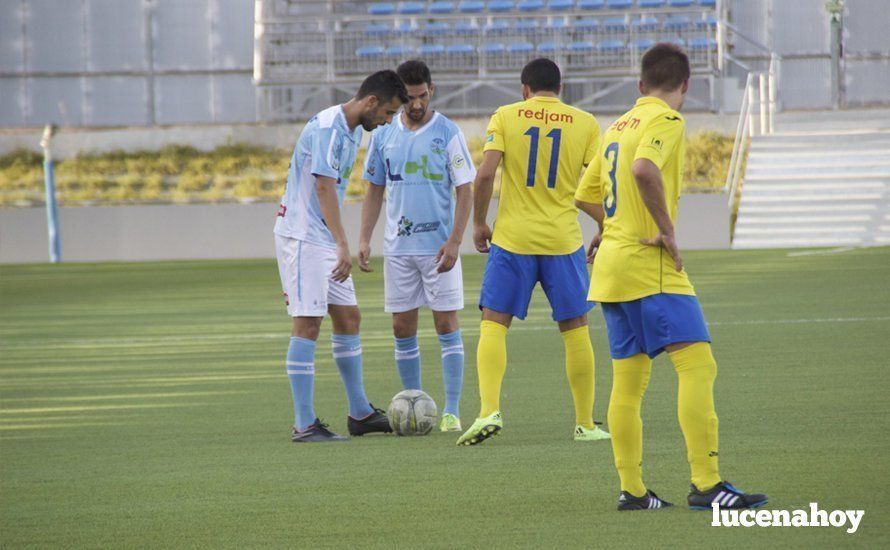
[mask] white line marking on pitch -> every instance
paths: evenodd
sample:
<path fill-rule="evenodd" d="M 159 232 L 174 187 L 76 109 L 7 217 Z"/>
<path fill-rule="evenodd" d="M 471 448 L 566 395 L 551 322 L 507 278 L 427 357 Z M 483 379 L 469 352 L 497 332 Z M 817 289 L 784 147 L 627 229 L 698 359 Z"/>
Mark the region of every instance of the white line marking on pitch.
<path fill-rule="evenodd" d="M 824 250 L 815 250 L 792 252 L 788 253 L 786 257 L 797 257 L 819 255 L 824 255 L 848 252 L 849 251 L 856 250 L 860 247 L 841 247 L 832 249 Z"/>

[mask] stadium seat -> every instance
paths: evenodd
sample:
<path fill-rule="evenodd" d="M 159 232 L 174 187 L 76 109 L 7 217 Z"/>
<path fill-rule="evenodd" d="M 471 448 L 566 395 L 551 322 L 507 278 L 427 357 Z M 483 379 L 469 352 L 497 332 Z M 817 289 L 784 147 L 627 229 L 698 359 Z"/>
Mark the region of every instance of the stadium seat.
<path fill-rule="evenodd" d="M 668 16 L 664 22 L 664 29 L 677 31 L 686 29 L 690 27 L 691 23 L 688 16 Z"/>
<path fill-rule="evenodd" d="M 484 11 L 485 6 L 484 2 L 480 1 L 472 0 L 464 0 L 459 3 L 458 7 L 458 11 L 462 13 L 479 13 Z"/>
<path fill-rule="evenodd" d="M 584 10 L 597 10 L 605 8 L 605 0 L 579 0 L 578 4 L 578 8 Z"/>
<path fill-rule="evenodd" d="M 364 46 L 356 49 L 356 55 L 361 58 L 373 58 L 382 56 L 386 52 L 382 46 Z"/>
<path fill-rule="evenodd" d="M 414 28 L 410 21 L 405 21 L 398 24 L 392 31 L 396 34 L 409 34 L 414 32 Z"/>
<path fill-rule="evenodd" d="M 505 48 L 504 44 L 500 43 L 485 43 L 482 47 L 482 52 L 488 55 L 504 54 Z"/>
<path fill-rule="evenodd" d="M 372 36 L 384 36 L 389 34 L 393 31 L 392 27 L 386 24 L 380 23 L 372 23 L 365 26 L 363 31 L 365 35 Z"/>
<path fill-rule="evenodd" d="M 420 2 L 403 2 L 397 7 L 397 12 L 402 15 L 415 15 L 419 14 L 424 13 L 424 4 Z"/>
<path fill-rule="evenodd" d="M 514 8 L 514 2 L 511 0 L 491 0 L 488 5 L 488 12 L 503 12 L 512 11 Z"/>
<path fill-rule="evenodd" d="M 665 5 L 665 0 L 638 0 L 638 8 L 659 8 Z"/>
<path fill-rule="evenodd" d="M 676 37 L 672 37 L 670 38 L 664 38 L 660 39 L 660 42 L 664 42 L 674 44 L 681 47 L 685 47 L 685 41 L 681 38 Z"/>
<path fill-rule="evenodd" d="M 521 20 L 516 22 L 515 26 L 515 30 L 524 33 L 531 33 L 535 31 L 539 28 L 539 23 L 535 20 Z"/>
<path fill-rule="evenodd" d="M 698 2 L 699 6 L 708 8 L 712 8 L 716 7 L 716 0 L 698 0 Z"/>
<path fill-rule="evenodd" d="M 617 53 L 622 51 L 625 49 L 625 45 L 624 41 L 618 40 L 605 40 L 597 43 L 596 48 L 598 52 L 605 53 Z"/>
<path fill-rule="evenodd" d="M 559 48 L 557 44 L 553 42 L 546 42 L 540 43 L 537 47 L 537 51 L 540 53 L 552 53 L 557 52 Z"/>
<path fill-rule="evenodd" d="M 716 48 L 716 42 L 714 39 L 701 37 L 702 38 L 694 38 L 690 40 L 689 45 L 690 49 L 694 51 L 702 51 Z"/>
<path fill-rule="evenodd" d="M 638 19 L 634 20 L 632 23 L 633 28 L 639 31 L 653 31 L 658 29 L 659 23 L 658 19 L 652 16 L 643 15 Z"/>
<path fill-rule="evenodd" d="M 641 39 L 638 39 L 633 42 L 633 46 L 640 52 L 642 52 L 648 49 L 654 45 L 654 41 L 652 39 L 645 38 Z M 631 46 L 629 43 L 628 47 L 630 48 Z"/>
<path fill-rule="evenodd" d="M 404 57 L 413 54 L 413 50 L 411 47 L 402 45 L 394 45 L 387 48 L 385 52 L 387 56 L 398 57 Z"/>
<path fill-rule="evenodd" d="M 556 31 L 564 29 L 568 27 L 568 23 L 564 17 L 555 17 L 545 25 L 547 29 Z"/>
<path fill-rule="evenodd" d="M 508 53 L 515 54 L 528 53 L 534 51 L 534 46 L 530 43 L 523 42 L 521 43 L 512 43 L 507 46 Z"/>
<path fill-rule="evenodd" d="M 692 0 L 668 0 L 669 7 L 674 7 L 683 8 L 688 7 L 692 5 Z"/>
<path fill-rule="evenodd" d="M 426 24 L 421 30 L 421 33 L 425 36 L 441 36 L 446 35 L 450 31 L 450 27 L 447 23 L 443 22 L 434 22 Z"/>
<path fill-rule="evenodd" d="M 547 9 L 551 11 L 556 11 L 571 10 L 574 6 L 573 0 L 550 0 L 547 4 Z"/>
<path fill-rule="evenodd" d="M 434 14 L 449 14 L 454 12 L 454 3 L 447 1 L 437 1 L 430 4 L 429 13 Z"/>
<path fill-rule="evenodd" d="M 475 46 L 468 44 L 454 44 L 446 47 L 446 53 L 450 55 L 470 55 L 475 53 Z"/>
<path fill-rule="evenodd" d="M 601 26 L 599 20 L 592 18 L 582 18 L 574 23 L 574 27 L 579 30 L 591 32 L 597 31 Z"/>
<path fill-rule="evenodd" d="M 529 12 L 538 11 L 544 8 L 544 4 L 543 0 L 520 0 L 516 6 L 519 11 L 525 12 Z"/>
<path fill-rule="evenodd" d="M 437 56 L 443 54 L 445 51 L 445 47 L 440 44 L 427 44 L 421 45 L 418 49 L 418 54 L 421 56 Z"/>
<path fill-rule="evenodd" d="M 455 24 L 454 30 L 455 34 L 465 36 L 472 35 L 476 35 L 480 30 L 478 26 L 470 22 L 463 21 Z"/>
<path fill-rule="evenodd" d="M 633 0 L 607 0 L 607 6 L 609 9 L 622 10 L 631 8 L 633 4 Z"/>
<path fill-rule="evenodd" d="M 608 31 L 627 31 L 627 23 L 625 17 L 614 17 L 605 19 L 603 23 L 603 28 Z"/>
<path fill-rule="evenodd" d="M 368 10 L 369 15 L 393 15 L 395 12 L 395 6 L 390 3 L 374 3 L 369 5 Z"/>
<path fill-rule="evenodd" d="M 705 29 L 711 27 L 715 27 L 717 24 L 717 18 L 712 14 L 707 14 L 704 18 L 696 22 L 696 27 L 699 29 Z"/>
<path fill-rule="evenodd" d="M 511 27 L 510 23 L 508 21 L 500 20 L 496 20 L 485 26 L 485 30 L 486 34 L 500 34 L 505 33 L 509 31 Z"/>
<path fill-rule="evenodd" d="M 592 42 L 588 41 L 579 41 L 570 43 L 567 49 L 573 53 L 589 53 L 594 50 L 594 46 Z"/>

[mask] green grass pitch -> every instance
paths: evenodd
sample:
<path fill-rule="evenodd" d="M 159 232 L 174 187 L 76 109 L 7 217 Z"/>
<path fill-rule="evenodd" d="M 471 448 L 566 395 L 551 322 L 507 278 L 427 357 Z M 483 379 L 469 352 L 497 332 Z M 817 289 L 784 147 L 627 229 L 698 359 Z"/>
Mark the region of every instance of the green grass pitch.
<path fill-rule="evenodd" d="M 573 417 L 560 339 L 539 289 L 528 320 L 516 323 L 508 338 L 508 368 L 502 402 L 506 426 L 501 436 L 473 449 L 455 447 L 456 433 L 414 438 L 368 436 L 337 445 L 294 445 L 288 440 L 293 407 L 283 364 L 290 324 L 283 310 L 274 260 L 5 266 L 0 273 L 0 545 L 72 547 L 440 547 L 719 547 L 751 543 L 756 547 L 878 547 L 889 538 L 890 425 L 890 247 L 829 254 L 789 255 L 787 251 L 687 252 L 687 264 L 711 326 L 719 372 L 716 388 L 723 474 L 742 488 L 769 493 L 771 509 L 797 509 L 817 501 L 823 509 L 865 509 L 857 534 L 834 528 L 711 528 L 710 513 L 677 509 L 619 515 L 614 509 L 618 487 L 609 443 L 573 443 Z M 676 414 L 676 377 L 666 357 L 658 358 L 643 409 L 646 482 L 663 497 L 682 505 L 688 488 L 688 469 Z M 384 407 L 400 388 L 393 360 L 389 319 L 383 310 L 380 260 L 373 275 L 354 273 L 362 309 L 366 390 L 374 404 Z M 467 306 L 461 317 L 468 356 L 461 417 L 467 427 L 479 409 L 474 355 L 478 332 L 477 298 L 483 258 L 464 258 Z M 345 432 L 345 396 L 330 354 L 329 322 L 325 322 L 317 356 L 316 409 L 335 431 Z M 594 309 L 590 320 L 597 360 L 596 418 L 605 419 L 611 376 L 601 313 Z M 425 388 L 439 404 L 443 399 L 438 348 L 428 312 L 423 312 L 421 339 Z"/>

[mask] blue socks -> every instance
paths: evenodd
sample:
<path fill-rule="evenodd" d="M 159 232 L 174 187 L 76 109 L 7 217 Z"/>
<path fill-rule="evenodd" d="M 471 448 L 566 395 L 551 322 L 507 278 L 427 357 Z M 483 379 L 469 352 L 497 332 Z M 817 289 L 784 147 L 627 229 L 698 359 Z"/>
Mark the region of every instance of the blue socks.
<path fill-rule="evenodd" d="M 446 401 L 443 414 L 452 414 L 459 417 L 459 404 L 462 386 L 464 366 L 464 351 L 460 329 L 453 332 L 438 335 L 441 348 L 442 367 Z"/>
<path fill-rule="evenodd" d="M 404 338 L 395 338 L 395 359 L 399 375 L 402 381 L 403 389 L 421 389 L 421 364 L 420 353 L 416 335 Z"/>
<path fill-rule="evenodd" d="M 315 341 L 294 336 L 290 338 L 286 361 L 286 371 L 289 379 L 294 402 L 295 424 L 298 430 L 303 431 L 314 423 L 316 417 L 313 405 L 314 371 L 314 355 L 316 347 Z"/>
<path fill-rule="evenodd" d="M 344 335 L 332 334 L 332 352 L 347 394 L 349 410 L 349 416 L 358 420 L 365 418 L 373 412 L 363 389 L 362 374 L 362 350 L 359 335 Z"/>

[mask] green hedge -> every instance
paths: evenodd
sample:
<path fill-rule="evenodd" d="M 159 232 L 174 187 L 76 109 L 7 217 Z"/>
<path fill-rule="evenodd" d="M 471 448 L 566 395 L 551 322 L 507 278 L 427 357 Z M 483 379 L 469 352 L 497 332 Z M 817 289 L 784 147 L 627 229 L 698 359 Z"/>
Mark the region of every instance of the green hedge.
<path fill-rule="evenodd" d="M 154 151 L 132 152 L 115 151 L 99 154 L 82 154 L 58 162 L 56 169 L 57 199 L 65 205 L 108 204 L 194 203 L 276 201 L 283 193 L 291 152 L 244 144 L 233 144 L 219 147 L 207 153 L 190 146 L 173 145 Z M 732 147 L 732 138 L 714 133 L 698 133 L 687 139 L 686 191 L 715 191 L 722 188 Z M 0 206 L 24 206 L 42 203 L 44 194 L 41 155 L 25 150 L 18 150 L 0 157 Z M 354 170 L 347 193 L 352 200 L 360 200 L 367 184 L 361 180 L 361 170 Z M 469 146 L 475 163 L 482 162 L 482 138 L 470 139 Z M 365 151 L 359 151 L 358 163 L 363 161 Z"/>

